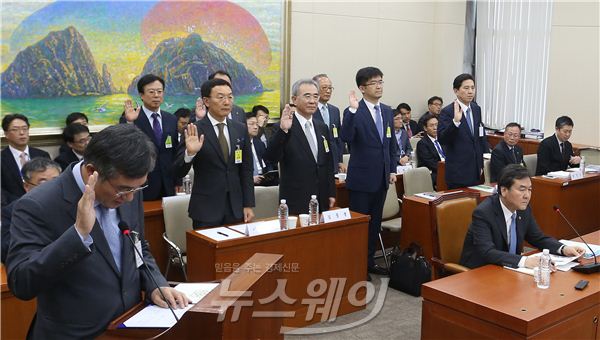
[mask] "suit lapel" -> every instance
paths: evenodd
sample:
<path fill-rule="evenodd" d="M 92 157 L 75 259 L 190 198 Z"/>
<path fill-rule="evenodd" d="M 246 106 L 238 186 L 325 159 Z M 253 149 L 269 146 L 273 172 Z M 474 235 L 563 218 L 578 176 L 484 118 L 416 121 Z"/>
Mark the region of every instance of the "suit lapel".
<path fill-rule="evenodd" d="M 495 198 L 496 202 L 494 202 L 494 211 L 496 219 L 496 224 L 498 227 L 503 240 L 506 247 L 506 250 L 508 250 L 508 241 L 507 234 L 506 223 L 500 202 L 500 198 L 499 193 Z"/>
<path fill-rule="evenodd" d="M 205 135 L 205 142 L 208 142 L 214 149 L 214 150 L 219 156 L 223 163 L 227 163 L 223 156 L 218 140 L 218 137 L 208 117 L 206 117 L 197 123 L 201 128 Z"/>
<path fill-rule="evenodd" d="M 307 137 L 304 131 L 304 126 L 303 128 L 295 115 L 293 116 L 292 129 L 293 130 L 295 129 L 297 134 L 300 141 L 301 147 L 305 152 L 308 157 L 314 162 L 315 160 L 314 155 L 313 157 L 312 151 L 308 142 Z M 314 126 L 314 121 L 313 123 L 313 128 Z M 315 132 L 316 134 L 316 130 L 315 128 Z"/>
<path fill-rule="evenodd" d="M 139 115 L 137 121 L 136 119 L 136 124 L 146 135 L 150 137 L 150 138 L 156 146 L 160 149 L 160 145 L 162 141 L 157 141 L 154 134 L 154 131 L 150 122 L 143 108 L 142 109 Z M 163 139 L 164 137 L 164 130 L 163 132 Z"/>
<path fill-rule="evenodd" d="M 9 170 L 12 174 L 12 177 L 21 179 L 22 177 L 19 171 L 19 169 L 11 151 L 8 146 L 2 151 L 5 153 L 5 158 L 4 156 L 3 162 L 6 162 L 9 168 Z M 31 149 L 30 152 L 31 154 Z"/>
<path fill-rule="evenodd" d="M 379 140 L 381 143 L 380 137 L 378 132 L 374 121 L 370 111 L 366 104 L 364 99 L 362 99 L 359 103 L 359 107 L 357 113 L 362 112 L 363 119 L 366 120 L 366 124 L 368 127 L 368 129 L 376 140 Z M 381 112 L 381 107 L 380 110 Z"/>

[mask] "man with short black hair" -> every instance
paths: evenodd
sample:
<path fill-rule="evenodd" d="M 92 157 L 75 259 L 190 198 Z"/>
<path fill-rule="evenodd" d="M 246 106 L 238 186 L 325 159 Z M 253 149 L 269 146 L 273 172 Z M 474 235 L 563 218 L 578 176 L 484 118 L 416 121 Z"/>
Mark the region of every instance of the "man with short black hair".
<path fill-rule="evenodd" d="M 268 146 L 268 140 L 272 134 L 271 129 L 267 126 L 269 119 L 269 111 L 267 107 L 262 105 L 254 105 L 251 112 L 253 116 L 255 116 L 257 120 L 258 130 L 258 134 L 257 136 L 262 143 L 264 144 L 265 148 Z"/>
<path fill-rule="evenodd" d="M 427 103 L 428 107 L 428 111 L 423 114 L 420 118 L 418 122 L 418 127 L 423 127 L 425 124 L 424 120 L 426 116 L 426 115 L 430 114 L 434 116 L 437 119 L 441 111 L 443 103 L 443 99 L 441 97 L 437 96 L 433 96 L 428 99 Z"/>
<path fill-rule="evenodd" d="M 398 145 L 398 149 L 400 154 L 398 164 L 402 165 L 406 165 L 410 160 L 411 153 L 413 150 L 409 139 L 407 130 L 403 128 L 403 117 L 397 109 L 393 111 L 393 118 L 394 132 Z"/>
<path fill-rule="evenodd" d="M 170 287 L 156 265 L 144 236 L 144 215 L 140 190 L 146 187 L 148 174 L 154 166 L 156 159 L 155 147 L 145 134 L 130 124 L 118 124 L 106 128 L 96 134 L 85 150 L 84 160 L 69 167 L 57 178 L 29 192 L 16 203 L 13 211 L 11 229 L 11 242 L 7 258 L 8 285 L 12 293 L 19 299 L 37 299 L 37 312 L 28 334 L 30 339 L 92 339 L 103 333 L 110 322 L 142 301 L 142 290 L 148 301 L 166 308 L 167 303 L 175 308 L 183 308 L 190 300 L 183 294 Z M 152 275 L 162 290 L 168 302 L 164 301 L 147 272 L 142 269 L 132 244 L 120 231 L 121 223 L 127 226 Z"/>
<path fill-rule="evenodd" d="M 23 180 L 22 184 L 25 192 L 27 192 L 47 181 L 48 181 L 60 175 L 61 169 L 60 165 L 49 159 L 42 157 L 38 157 L 26 162 L 22 169 Z M 19 200 L 15 200 L 2 208 L 1 221 L 1 259 L 2 263 L 5 263 L 9 245 L 10 243 L 10 227 L 14 205 Z"/>
<path fill-rule="evenodd" d="M 78 123 L 74 123 L 65 127 L 63 131 L 63 140 L 68 147 L 55 158 L 55 161 L 61 166 L 62 170 L 66 169 L 71 163 L 80 161 L 83 157 L 85 149 L 91 138 L 88 127 Z"/>
<path fill-rule="evenodd" d="M 475 208 L 470 226 L 465 238 L 460 264 L 469 268 L 476 268 L 488 264 L 494 264 L 516 268 L 533 268 L 538 265 L 539 259 L 533 256 L 521 256 L 524 241 L 539 249 L 549 249 L 551 253 L 567 256 L 578 256 L 584 252 L 583 248 L 563 245 L 553 238 L 544 235 L 537 224 L 529 206 L 531 195 L 532 185 L 526 168 L 518 164 L 510 164 L 502 170 L 498 183 L 499 193 L 486 199 Z"/>
<path fill-rule="evenodd" d="M 66 118 L 65 122 L 65 126 L 67 126 L 71 124 L 76 123 L 86 126 L 88 126 L 89 121 L 87 116 L 83 113 L 79 112 L 71 112 Z"/>
<path fill-rule="evenodd" d="M 247 222 L 253 220 L 254 195 L 252 154 L 250 139 L 245 125 L 228 118 L 233 102 L 233 94 L 230 82 L 217 78 L 204 82 L 201 88 L 201 95 L 208 112 L 205 118 L 188 125 L 185 135 L 185 141 L 180 144 L 175 163 L 175 168 L 180 178 L 185 176 L 193 165 L 194 171 L 194 179 L 188 212 L 195 228 L 201 228 L 231 224 L 242 221 Z"/>
<path fill-rule="evenodd" d="M 437 138 L 438 119 L 432 114 L 427 114 L 423 117 L 424 124 L 423 128 L 426 134 L 423 138 L 421 138 L 417 144 L 416 151 L 419 166 L 427 167 L 431 172 L 433 187 L 436 188 L 437 176 L 438 162 L 445 159 L 445 153 L 444 149 Z"/>
<path fill-rule="evenodd" d="M 582 159 L 578 156 L 574 155 L 572 146 L 569 140 L 573 130 L 574 124 L 572 119 L 567 116 L 561 116 L 556 119 L 555 126 L 555 134 L 544 139 L 539 145 L 537 153 L 537 159 L 536 176 L 543 175 L 553 171 L 563 171 L 570 167 L 577 167 Z"/>
<path fill-rule="evenodd" d="M 246 123 L 251 144 L 253 164 L 253 178 L 255 186 L 259 185 L 264 186 L 276 185 L 272 179 L 265 178 L 264 175 L 265 174 L 273 169 L 270 162 L 265 161 L 264 156 L 266 152 L 265 144 L 259 139 L 259 124 L 257 115 L 253 112 L 248 112 Z"/>
<path fill-rule="evenodd" d="M 241 123 L 245 124 L 246 122 L 245 112 L 243 108 L 232 103 L 231 111 L 228 116 L 228 118 Z M 227 81 L 230 85 L 233 90 L 233 85 L 232 78 L 229 73 L 223 70 L 218 70 L 213 73 L 209 75 L 208 80 L 217 79 L 222 79 Z"/>
<path fill-rule="evenodd" d="M 396 109 L 399 113 L 401 117 L 402 121 L 402 127 L 407 133 L 409 139 L 416 135 L 420 138 L 422 129 L 417 123 L 417 122 L 411 119 L 411 114 L 412 108 L 406 103 L 400 103 Z"/>
<path fill-rule="evenodd" d="M 137 84 L 137 88 L 143 103 L 140 107 L 134 108 L 131 99 L 125 101 L 125 112 L 119 122 L 134 124 L 152 140 L 158 151 L 158 156 L 155 168 L 148 174 L 148 185 L 143 194 L 143 200 L 157 200 L 167 196 L 174 196 L 176 191 L 177 179 L 173 170 L 173 164 L 179 143 L 177 128 L 177 118 L 169 112 L 162 111 L 160 107 L 164 100 L 165 83 L 162 78 L 152 74 L 146 74 L 140 78 Z"/>
<path fill-rule="evenodd" d="M 490 178 L 491 182 L 496 182 L 502 169 L 509 164 L 521 164 L 525 166 L 523 159 L 523 152 L 520 146 L 517 145 L 520 139 L 521 133 L 521 127 L 517 122 L 512 122 L 507 124 L 504 130 L 503 140 L 499 142 L 493 150 L 492 149 L 490 164 Z"/>
<path fill-rule="evenodd" d="M 29 140 L 29 131 L 30 125 L 27 117 L 21 114 L 8 114 L 2 118 L 2 127 L 5 136 L 8 143 L 8 147 L 4 148 L 0 154 L 0 163 L 1 169 L 0 173 L 1 179 L 1 201 L 3 206 L 17 199 L 26 193 L 22 185 L 22 180 L 21 169 L 26 162 L 37 157 L 42 157 L 50 159 L 49 154 L 43 150 L 28 146 Z"/>

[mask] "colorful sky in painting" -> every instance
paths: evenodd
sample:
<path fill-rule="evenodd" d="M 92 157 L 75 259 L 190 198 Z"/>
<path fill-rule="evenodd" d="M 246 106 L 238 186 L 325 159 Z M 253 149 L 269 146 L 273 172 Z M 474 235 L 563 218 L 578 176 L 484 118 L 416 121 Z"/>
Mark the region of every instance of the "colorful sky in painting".
<path fill-rule="evenodd" d="M 272 20 L 281 16 L 282 1 L 244 1 L 216 2 L 207 0 L 185 1 L 164 0 L 160 1 L 63 1 L 44 3 L 22 2 L 3 2 L 0 50 L 2 55 L 1 70 L 5 70 L 18 52 L 43 38 L 51 31 L 62 30 L 71 24 L 85 37 L 99 68 L 106 62 L 112 75 L 114 83 L 118 89 L 125 89 L 132 79 L 141 72 L 144 63 L 158 42 L 166 38 L 187 36 L 191 30 L 201 35 L 204 40 L 222 48 L 257 74 L 267 88 L 278 88 L 279 75 L 281 22 Z"/>

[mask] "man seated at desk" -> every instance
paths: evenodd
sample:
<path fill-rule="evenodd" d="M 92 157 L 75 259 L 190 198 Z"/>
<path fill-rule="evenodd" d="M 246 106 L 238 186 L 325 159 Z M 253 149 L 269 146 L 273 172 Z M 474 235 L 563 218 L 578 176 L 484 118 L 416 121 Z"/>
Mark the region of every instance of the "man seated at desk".
<path fill-rule="evenodd" d="M 571 143 L 568 141 L 572 133 L 574 125 L 573 120 L 567 116 L 560 116 L 555 123 L 555 134 L 544 139 L 539 145 L 537 155 L 537 161 L 536 176 L 543 175 L 555 171 L 565 170 L 569 167 L 575 167 L 579 165 L 581 158 L 574 155 Z"/>
<path fill-rule="evenodd" d="M 516 268 L 533 268 L 538 265 L 539 261 L 538 257 L 522 256 L 523 240 L 540 249 L 549 249 L 551 253 L 567 256 L 576 256 L 584 252 L 583 248 L 563 245 L 553 238 L 544 235 L 537 224 L 528 204 L 531 197 L 532 184 L 526 168 L 517 164 L 510 164 L 504 168 L 498 181 L 499 193 L 484 200 L 473 212 L 471 224 L 465 238 L 460 264 L 466 267 L 475 268 L 489 264 L 494 264 Z"/>
<path fill-rule="evenodd" d="M 521 164 L 525 165 L 523 162 L 523 152 L 520 146 L 517 145 L 520 139 L 521 133 L 521 127 L 517 122 L 512 122 L 507 124 L 504 131 L 503 141 L 500 141 L 492 151 L 490 163 L 490 178 L 491 182 L 496 182 L 503 168 L 509 164 Z"/>

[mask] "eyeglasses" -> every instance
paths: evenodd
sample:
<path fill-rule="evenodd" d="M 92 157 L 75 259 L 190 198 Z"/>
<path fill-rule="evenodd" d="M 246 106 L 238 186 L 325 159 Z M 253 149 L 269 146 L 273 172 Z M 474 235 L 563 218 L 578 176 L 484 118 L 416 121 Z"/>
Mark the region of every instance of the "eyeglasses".
<path fill-rule="evenodd" d="M 116 198 L 120 198 L 127 195 L 132 194 L 133 194 L 148 187 L 150 185 L 146 184 L 139 187 L 121 191 L 118 191 L 118 187 L 117 189 L 109 180 L 106 181 L 117 191 L 115 195 Z"/>
<path fill-rule="evenodd" d="M 320 88 L 321 90 L 326 91 L 333 91 L 334 89 L 334 87 L 332 86 L 324 86 Z"/>
<path fill-rule="evenodd" d="M 162 96 L 164 94 L 164 90 L 162 89 L 148 89 L 144 92 L 147 93 L 153 96 L 156 95 Z"/>
<path fill-rule="evenodd" d="M 232 95 L 227 96 L 223 95 L 219 95 L 215 96 L 210 96 L 210 97 L 215 99 L 220 102 L 230 101 L 233 102 L 234 98 L 234 96 Z"/>
<path fill-rule="evenodd" d="M 30 129 L 29 128 L 28 126 L 25 126 L 21 127 L 16 127 L 8 129 L 9 132 L 14 133 L 22 132 L 26 132 Z"/>
<path fill-rule="evenodd" d="M 373 81 L 365 84 L 365 86 L 383 86 L 384 82 L 385 81 L 381 80 L 379 81 Z"/>
<path fill-rule="evenodd" d="M 92 138 L 93 137 L 89 136 L 84 138 L 83 138 L 77 141 L 72 142 L 75 144 L 83 145 L 86 144 L 90 142 Z"/>

